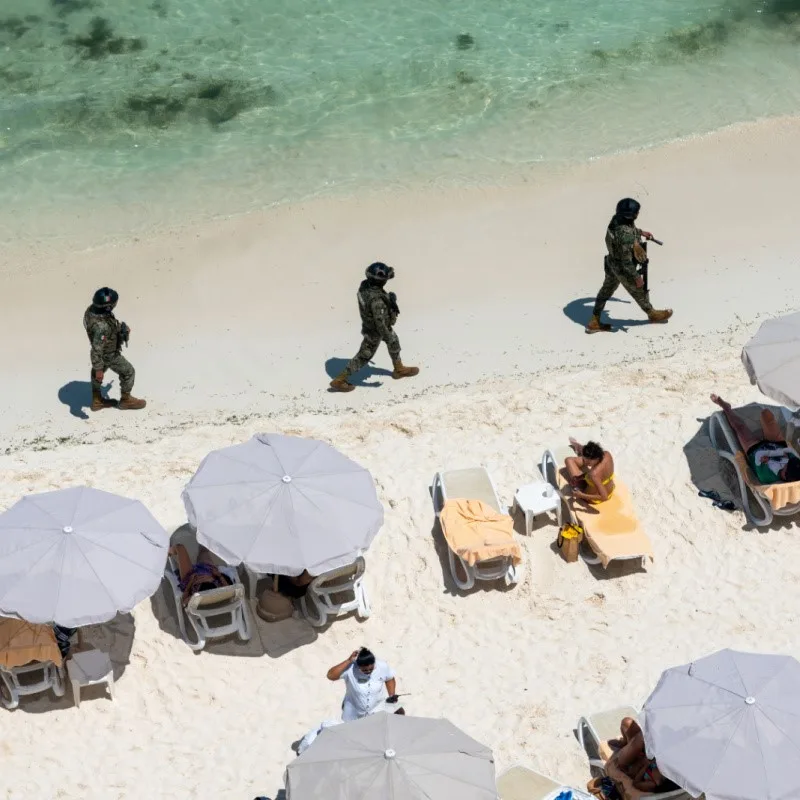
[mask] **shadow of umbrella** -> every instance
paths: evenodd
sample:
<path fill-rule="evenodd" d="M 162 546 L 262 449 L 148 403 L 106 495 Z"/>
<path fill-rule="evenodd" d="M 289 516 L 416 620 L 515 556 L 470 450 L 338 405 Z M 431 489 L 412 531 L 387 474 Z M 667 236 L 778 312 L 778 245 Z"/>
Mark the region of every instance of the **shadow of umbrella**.
<path fill-rule="evenodd" d="M 354 375 L 349 378 L 349 382 L 356 386 L 367 388 L 377 388 L 383 385 L 383 381 L 373 381 L 367 382 L 367 379 L 377 376 L 386 376 L 391 377 L 392 372 L 389 370 L 372 366 L 372 364 L 368 364 L 364 368 Z M 332 379 L 338 376 L 345 369 L 350 359 L 346 359 L 333 357 L 327 360 L 325 366 L 328 376 Z"/>
<path fill-rule="evenodd" d="M 135 632 L 135 623 L 132 613 L 119 614 L 109 622 L 86 626 L 79 630 L 80 646 L 73 645 L 72 651 L 94 649 L 107 654 L 112 663 L 115 684 L 122 676 L 130 660 Z M 74 703 L 65 664 L 64 675 L 66 690 L 64 697 L 57 698 L 50 692 L 21 697 L 17 710 L 29 713 L 43 713 L 73 707 Z M 81 692 L 81 702 L 107 697 L 107 687 L 103 684 L 82 687 Z"/>
<path fill-rule="evenodd" d="M 685 445 L 683 449 L 690 471 L 690 479 L 699 492 L 717 492 L 722 501 L 733 501 L 739 505 L 734 487 L 735 483 L 735 474 L 732 466 L 718 455 L 710 440 L 709 431 L 709 417 L 702 419 L 698 419 L 700 426 L 697 431 Z"/>
<path fill-rule="evenodd" d="M 242 642 L 235 634 L 219 639 L 210 639 L 201 652 L 213 655 L 248 657 L 259 657 L 265 655 L 272 658 L 278 658 L 300 647 L 313 643 L 317 638 L 317 631 L 304 619 L 298 616 L 277 622 L 268 623 L 256 614 L 253 602 L 248 597 L 246 601 L 251 622 L 252 634 L 250 641 Z M 175 606 L 173 593 L 168 581 L 164 579 L 159 589 L 150 599 L 153 614 L 162 630 L 179 641 L 181 646 L 188 647 L 182 637 L 177 619 L 178 610 Z M 190 524 L 186 523 L 176 529 L 171 536 L 171 544 L 183 543 L 194 563 L 200 548 Z M 215 557 L 218 564 L 224 563 Z"/>
<path fill-rule="evenodd" d="M 575 299 L 563 307 L 563 314 L 573 322 L 583 327 L 587 325 L 592 316 L 595 301 L 594 297 Z M 629 327 L 641 326 L 650 324 L 648 318 L 636 319 L 619 319 L 610 315 L 608 320 L 613 326 L 613 332 L 626 332 Z M 608 303 L 620 303 L 630 306 L 632 302 L 615 297 L 611 297 Z"/>

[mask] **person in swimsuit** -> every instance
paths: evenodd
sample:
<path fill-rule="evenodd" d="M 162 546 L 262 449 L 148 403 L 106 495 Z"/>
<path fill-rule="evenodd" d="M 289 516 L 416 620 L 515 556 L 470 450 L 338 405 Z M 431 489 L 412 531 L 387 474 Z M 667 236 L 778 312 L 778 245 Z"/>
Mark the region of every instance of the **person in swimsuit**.
<path fill-rule="evenodd" d="M 209 550 L 201 545 L 199 549 L 197 563 L 193 563 L 184 545 L 177 544 L 169 548 L 169 553 L 177 560 L 179 576 L 179 586 L 182 591 L 182 601 L 185 606 L 190 597 L 197 592 L 233 585 L 232 581 L 218 569 Z"/>
<path fill-rule="evenodd" d="M 599 503 L 608 500 L 614 491 L 614 464 L 613 457 L 598 444 L 591 441 L 584 445 L 579 444 L 576 440 L 571 438 L 570 445 L 577 455 L 566 458 L 565 465 L 574 497 L 589 503 Z"/>
<path fill-rule="evenodd" d="M 784 437 L 779 424 L 772 412 L 766 408 L 761 414 L 761 439 L 754 435 L 750 430 L 744 420 L 733 411 L 731 405 L 714 393 L 710 399 L 721 408 L 731 428 L 737 437 L 748 462 L 760 484 L 767 485 L 782 482 L 791 482 L 800 481 L 800 458 L 788 445 Z"/>
<path fill-rule="evenodd" d="M 640 792 L 657 793 L 669 791 L 678 787 L 662 775 L 658 769 L 656 761 L 647 757 L 645 749 L 644 735 L 637 721 L 629 717 L 622 720 L 621 727 L 621 738 L 608 743 L 616 750 L 605 766 L 606 775 L 624 789 L 634 789 Z"/>

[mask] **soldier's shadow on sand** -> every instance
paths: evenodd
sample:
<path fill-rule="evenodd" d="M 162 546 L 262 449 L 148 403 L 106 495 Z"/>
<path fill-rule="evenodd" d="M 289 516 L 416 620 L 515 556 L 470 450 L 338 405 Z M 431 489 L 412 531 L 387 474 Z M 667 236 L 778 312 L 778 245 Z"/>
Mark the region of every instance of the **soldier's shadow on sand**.
<path fill-rule="evenodd" d="M 91 389 L 91 383 L 87 381 L 71 381 L 60 388 L 58 392 L 58 398 L 60 402 L 69 407 L 70 414 L 75 417 L 81 419 L 88 419 L 89 417 L 85 410 L 90 408 L 92 400 Z M 102 387 L 103 395 L 107 397 L 108 392 L 112 385 L 111 381 Z"/>
<path fill-rule="evenodd" d="M 392 372 L 386 369 L 375 367 L 369 364 L 349 379 L 349 382 L 358 387 L 373 388 L 377 388 L 382 386 L 383 382 L 379 380 L 368 380 L 377 376 L 391 376 Z M 349 363 L 349 359 L 346 359 L 333 357 L 327 360 L 325 366 L 327 374 L 332 379 L 339 375 Z"/>
<path fill-rule="evenodd" d="M 586 326 L 591 319 L 595 301 L 595 297 L 575 299 L 563 307 L 563 313 L 572 321 L 582 327 Z M 606 306 L 607 316 L 603 321 L 609 321 L 613 326 L 613 332 L 627 332 L 628 328 L 649 324 L 649 320 L 645 317 L 638 319 L 620 319 L 613 315 L 613 311 Z M 613 296 L 607 303 L 621 303 L 628 306 L 633 305 L 630 301 Z"/>

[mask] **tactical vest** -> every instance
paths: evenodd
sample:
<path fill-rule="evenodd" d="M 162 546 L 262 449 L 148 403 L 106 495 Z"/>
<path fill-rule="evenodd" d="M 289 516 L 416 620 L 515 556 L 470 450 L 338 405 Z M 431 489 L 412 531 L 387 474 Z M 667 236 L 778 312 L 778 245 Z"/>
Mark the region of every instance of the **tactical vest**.
<path fill-rule="evenodd" d="M 383 288 L 370 283 L 370 281 L 365 279 L 361 283 L 357 294 L 360 314 L 362 323 L 362 334 L 377 334 L 377 328 L 372 311 L 372 304 L 375 299 L 379 299 L 386 304 L 387 312 L 391 313 L 391 302 L 387 292 Z"/>

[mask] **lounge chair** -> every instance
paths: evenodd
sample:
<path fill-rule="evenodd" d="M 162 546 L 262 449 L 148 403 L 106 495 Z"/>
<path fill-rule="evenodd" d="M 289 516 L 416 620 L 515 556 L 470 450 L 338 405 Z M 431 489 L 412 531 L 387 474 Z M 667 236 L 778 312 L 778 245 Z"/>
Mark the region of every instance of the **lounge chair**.
<path fill-rule="evenodd" d="M 769 526 L 775 516 L 789 516 L 800 513 L 800 482 L 782 483 L 767 485 L 760 484 L 747 461 L 738 439 L 722 412 L 713 413 L 709 420 L 709 437 L 714 448 L 719 456 L 732 464 L 736 475 L 740 504 L 748 521 L 756 527 Z M 737 414 L 743 418 L 752 428 L 753 433 L 757 435 L 760 428 L 760 419 L 756 418 L 765 407 L 755 405 L 746 409 L 737 409 Z M 784 433 L 788 440 L 792 436 L 786 429 L 791 418 L 789 410 L 782 407 L 780 416 L 776 415 L 783 424 Z M 753 413 L 747 413 L 751 408 Z"/>
<path fill-rule="evenodd" d="M 561 792 L 571 791 L 574 800 L 591 800 L 590 795 L 563 785 L 556 781 L 524 766 L 516 765 L 501 773 L 497 779 L 497 787 L 499 800 L 551 800 L 558 797 Z"/>
<path fill-rule="evenodd" d="M 576 727 L 577 738 L 587 757 L 593 775 L 605 775 L 605 763 L 614 753 L 608 741 L 619 738 L 621 721 L 627 716 L 638 720 L 638 712 L 632 706 L 623 706 L 580 718 Z M 690 795 L 681 789 L 660 793 L 645 793 L 634 790 L 626 793 L 625 800 L 639 800 L 643 798 L 657 798 L 661 800 L 691 800 Z"/>
<path fill-rule="evenodd" d="M 435 475 L 431 488 L 434 510 L 440 522 L 447 543 L 450 569 L 454 581 L 460 590 L 472 589 L 476 581 L 492 581 L 503 579 L 507 585 L 515 585 L 521 578 L 521 552 L 513 534 L 513 521 L 501 504 L 497 492 L 490 476 L 484 467 L 439 472 Z M 474 558 L 475 552 L 470 553 L 456 545 L 461 552 L 454 551 L 453 537 L 448 529 L 447 514 L 443 520 L 442 514 L 447 504 L 453 501 L 463 502 L 465 515 L 474 512 L 485 514 L 488 525 L 494 525 L 492 544 L 480 548 L 480 553 L 499 552 L 496 556 Z M 457 561 L 466 578 L 459 577 Z M 495 520 L 488 520 L 493 515 Z"/>
<path fill-rule="evenodd" d="M 637 518 L 630 493 L 627 487 L 617 476 L 614 480 L 615 488 L 610 498 L 603 503 L 588 504 L 575 500 L 571 495 L 571 489 L 563 465 L 566 458 L 573 451 L 563 448 L 556 451 L 548 450 L 543 454 L 540 470 L 544 478 L 559 492 L 570 515 L 584 530 L 586 544 L 591 548 L 593 555 L 588 555 L 583 548 L 580 554 L 588 565 L 602 565 L 605 570 L 613 561 L 639 561 L 644 570 L 648 560 L 653 561 L 652 544 Z"/>
<path fill-rule="evenodd" d="M 172 591 L 181 635 L 192 650 L 203 651 L 208 639 L 225 637 L 235 633 L 241 641 L 249 641 L 252 635 L 244 588 L 235 569 L 228 566 L 220 566 L 219 570 L 233 582 L 230 586 L 195 592 L 184 607 L 182 600 L 182 592 L 179 585 L 179 573 L 175 560 L 170 555 L 165 570 L 165 576 Z M 194 634 L 194 640 L 188 635 L 187 620 Z"/>
<path fill-rule="evenodd" d="M 308 586 L 306 594 L 299 602 L 304 615 L 313 626 L 320 627 L 325 625 L 329 617 L 337 617 L 355 611 L 362 620 L 370 617 L 371 609 L 364 584 L 365 562 L 364 557 L 359 557 L 354 564 L 328 572 L 314 578 Z"/>
<path fill-rule="evenodd" d="M 65 687 L 62 669 L 51 661 L 44 661 L 11 668 L 0 667 L 0 679 L 4 685 L 8 696 L 0 690 L 0 701 L 6 709 L 12 710 L 18 707 L 20 697 L 40 693 L 51 690 L 56 697 L 62 697 L 65 693 Z"/>

